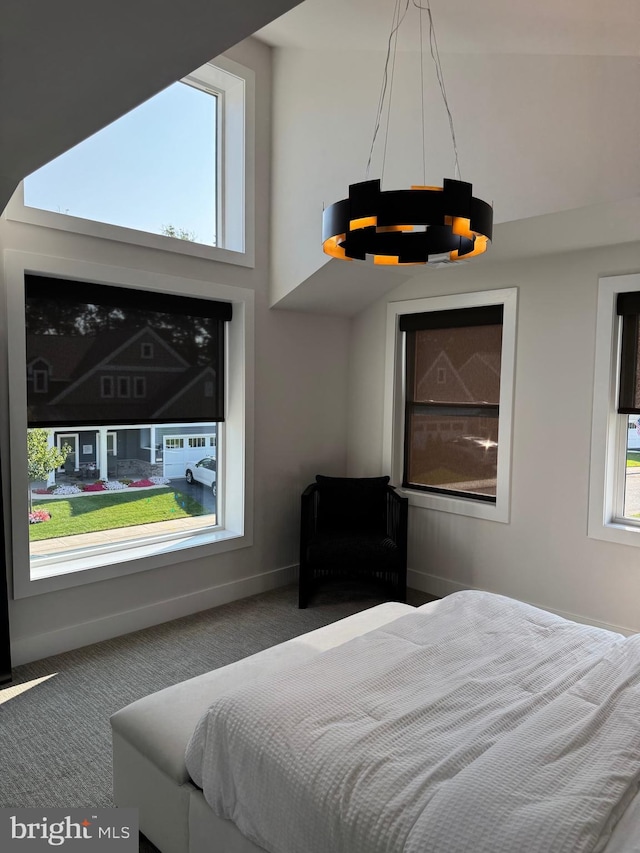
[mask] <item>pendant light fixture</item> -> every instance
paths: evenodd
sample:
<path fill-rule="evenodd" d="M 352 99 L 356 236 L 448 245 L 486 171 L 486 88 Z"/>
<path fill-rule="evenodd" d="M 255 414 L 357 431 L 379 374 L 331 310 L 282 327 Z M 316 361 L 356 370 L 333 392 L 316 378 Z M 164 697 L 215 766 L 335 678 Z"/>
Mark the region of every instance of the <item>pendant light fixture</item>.
<path fill-rule="evenodd" d="M 376 120 L 364 181 L 350 185 L 348 197 L 329 206 L 323 211 L 323 251 L 332 257 L 347 260 L 365 260 L 372 255 L 375 264 L 393 265 L 435 263 L 446 263 L 469 259 L 485 252 L 492 235 L 493 211 L 491 205 L 472 195 L 472 185 L 461 180 L 453 121 L 446 94 L 429 0 L 396 0 L 389 39 Z M 422 12 L 428 15 L 430 49 L 450 126 L 455 162 L 455 179 L 444 179 L 442 187 L 421 185 L 406 189 L 386 191 L 381 189 L 381 181 L 368 178 L 377 136 L 386 102 L 386 125 L 382 164 L 382 177 L 384 172 L 398 32 L 411 4 L 418 9 L 420 17 L 420 39 L 423 171 L 426 174 L 423 41 Z"/>

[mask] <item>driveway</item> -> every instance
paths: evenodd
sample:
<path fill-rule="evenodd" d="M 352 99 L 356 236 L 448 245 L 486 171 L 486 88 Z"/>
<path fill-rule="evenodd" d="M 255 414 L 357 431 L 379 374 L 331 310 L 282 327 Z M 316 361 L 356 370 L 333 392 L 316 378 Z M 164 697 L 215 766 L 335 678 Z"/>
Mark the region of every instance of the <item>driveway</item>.
<path fill-rule="evenodd" d="M 200 483 L 194 482 L 189 485 L 183 477 L 170 480 L 172 486 L 178 488 L 186 494 L 192 496 L 195 500 L 199 501 L 207 512 L 214 513 L 217 511 L 217 503 L 216 499 L 213 495 L 211 489 Z"/>
<path fill-rule="evenodd" d="M 625 516 L 640 514 L 640 467 L 634 467 L 627 468 L 626 474 L 625 497 Z"/>

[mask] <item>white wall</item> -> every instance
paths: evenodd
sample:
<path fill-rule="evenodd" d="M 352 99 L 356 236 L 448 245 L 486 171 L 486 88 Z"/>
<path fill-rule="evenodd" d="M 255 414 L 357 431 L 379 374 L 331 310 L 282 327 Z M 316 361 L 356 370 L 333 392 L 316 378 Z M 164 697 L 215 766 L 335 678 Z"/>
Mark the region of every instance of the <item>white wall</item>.
<path fill-rule="evenodd" d="M 256 300 L 255 447 L 255 495 L 254 546 L 205 559 L 196 559 L 169 567 L 10 602 L 10 619 L 14 664 L 200 610 L 217 603 L 250 594 L 293 579 L 292 568 L 297 562 L 300 492 L 316 472 L 344 473 L 346 462 L 346 363 L 348 355 L 348 321 L 339 319 L 270 311 L 267 298 L 269 241 L 268 224 L 270 145 L 270 48 L 251 39 L 228 53 L 230 57 L 256 70 L 256 267 L 250 269 L 7 221 L 0 221 L 0 247 L 151 271 L 255 289 Z M 8 447 L 7 417 L 0 424 L 2 456 Z M 6 388 L 3 380 L 1 410 L 6 411 Z M 8 467 L 3 458 L 4 477 Z"/>
<path fill-rule="evenodd" d="M 589 621 L 640 631 L 640 549 L 587 538 L 587 512 L 595 345 L 596 301 L 598 276 L 640 271 L 640 242 L 616 247 L 554 255 L 515 262 L 472 261 L 463 267 L 424 271 L 354 319 L 350 359 L 349 468 L 350 475 L 378 474 L 381 467 L 386 301 L 516 286 L 519 290 L 512 475 L 511 522 L 503 524 L 417 508 L 410 508 L 409 584 L 442 595 L 468 586 L 500 593 Z"/>
<path fill-rule="evenodd" d="M 568 56 L 520 56 L 506 55 L 442 56 L 447 93 L 455 124 L 463 180 L 472 181 L 475 195 L 494 203 L 497 223 L 629 197 L 640 192 L 640 159 L 637 155 L 637 141 L 640 136 L 640 67 L 635 57 Z M 379 92 L 384 56 L 381 52 L 325 52 L 284 48 L 275 51 L 274 104 L 273 280 L 271 300 L 275 304 L 328 261 L 321 249 L 322 208 L 346 196 L 349 183 L 364 180 Z M 393 89 L 391 124 L 383 188 L 400 188 L 423 182 L 419 57 L 414 54 L 398 54 Z M 441 184 L 443 177 L 454 177 L 453 154 L 447 119 L 428 55 L 426 57 L 426 184 Z M 378 143 L 370 177 L 381 177 L 381 148 Z M 384 139 L 384 123 L 378 140 Z"/>

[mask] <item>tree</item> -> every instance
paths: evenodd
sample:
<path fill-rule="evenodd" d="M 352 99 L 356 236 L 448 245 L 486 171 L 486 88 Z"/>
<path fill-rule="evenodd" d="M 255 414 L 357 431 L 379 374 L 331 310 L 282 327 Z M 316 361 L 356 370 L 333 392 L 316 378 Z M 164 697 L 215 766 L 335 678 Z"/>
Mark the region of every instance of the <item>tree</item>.
<path fill-rule="evenodd" d="M 161 226 L 161 234 L 183 240 L 195 242 L 197 236 L 195 232 L 182 228 L 177 228 L 171 224 Z"/>
<path fill-rule="evenodd" d="M 49 474 L 64 463 L 72 450 L 71 446 L 65 443 L 60 449 L 54 446 L 49 445 L 48 438 L 50 431 L 44 428 L 36 428 L 27 430 L 28 476 L 29 482 L 37 480 L 46 480 Z M 29 489 L 29 507 L 31 512 L 32 506 L 31 489 Z"/>

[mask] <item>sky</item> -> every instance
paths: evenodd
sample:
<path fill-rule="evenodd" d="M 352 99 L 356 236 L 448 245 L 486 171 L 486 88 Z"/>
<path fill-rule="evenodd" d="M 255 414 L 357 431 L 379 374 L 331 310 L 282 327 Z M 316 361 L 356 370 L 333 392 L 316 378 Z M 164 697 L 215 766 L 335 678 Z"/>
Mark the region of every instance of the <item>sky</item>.
<path fill-rule="evenodd" d="M 25 205 L 155 233 L 168 225 L 191 232 L 198 243 L 215 244 L 215 193 L 216 97 L 179 81 L 35 172 L 25 180 Z"/>

